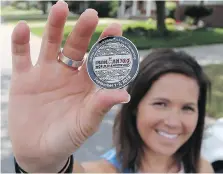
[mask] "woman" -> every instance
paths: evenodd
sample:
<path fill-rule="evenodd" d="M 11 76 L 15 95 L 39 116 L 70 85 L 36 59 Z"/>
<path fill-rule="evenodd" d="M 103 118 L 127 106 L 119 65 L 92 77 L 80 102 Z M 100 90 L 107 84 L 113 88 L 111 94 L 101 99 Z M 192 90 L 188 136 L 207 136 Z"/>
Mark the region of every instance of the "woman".
<path fill-rule="evenodd" d="M 116 118 L 114 128 L 114 140 L 119 160 L 122 158 L 124 169 L 131 169 L 131 171 L 138 171 L 148 172 L 152 170 L 155 165 L 159 166 L 151 172 L 168 172 L 175 173 L 179 171 L 192 172 L 199 172 L 200 151 L 204 125 L 206 98 L 209 83 L 201 68 L 193 58 L 182 52 L 175 52 L 171 50 L 162 49 L 153 52 L 146 57 L 141 63 L 139 73 L 135 81 L 126 89 L 131 96 L 131 101 L 124 105 Z M 162 162 L 166 168 L 162 168 Z"/>
<path fill-rule="evenodd" d="M 127 90 L 123 89 L 110 90 L 106 89 L 97 89 L 89 78 L 85 66 L 71 68 L 62 62 L 58 60 L 58 52 L 62 39 L 63 29 L 68 13 L 68 7 L 65 2 L 59 1 L 51 9 L 44 33 L 39 57 L 37 63 L 33 66 L 30 58 L 29 29 L 26 23 L 20 22 L 15 28 L 12 35 L 12 57 L 13 67 L 9 103 L 9 132 L 12 143 L 13 152 L 15 157 L 16 172 L 42 172 L 46 173 L 69 172 L 96 172 L 100 173 L 129 171 L 134 172 L 213 172 L 211 165 L 200 158 L 200 150 L 204 121 L 206 97 L 208 82 L 199 65 L 188 55 L 171 51 L 159 51 L 153 53 L 143 60 L 140 71 L 137 77 Z M 125 103 L 115 121 L 114 132 L 114 139 L 115 151 L 109 155 L 105 154 L 100 161 L 88 162 L 80 164 L 74 159 L 74 164 L 71 154 L 81 146 L 88 137 L 95 133 L 106 112 L 113 106 L 121 103 Z M 80 17 L 77 23 L 67 39 L 62 53 L 77 63 L 82 61 L 91 37 L 98 23 L 97 11 L 88 8 Z M 110 35 L 118 36 L 122 34 L 121 27 L 117 24 L 112 24 L 103 31 L 100 38 Z"/>

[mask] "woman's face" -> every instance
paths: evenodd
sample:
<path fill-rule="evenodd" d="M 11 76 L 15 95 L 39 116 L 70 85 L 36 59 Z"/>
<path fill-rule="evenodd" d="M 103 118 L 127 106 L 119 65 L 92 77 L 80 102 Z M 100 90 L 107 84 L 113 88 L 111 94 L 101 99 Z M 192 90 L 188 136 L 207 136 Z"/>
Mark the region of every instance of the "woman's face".
<path fill-rule="evenodd" d="M 145 143 L 146 147 L 154 152 L 159 154 L 171 156 L 189 139 L 196 127 L 198 118 L 198 108 L 199 86 L 195 80 L 187 76 L 175 73 L 169 73 L 162 76 L 153 84 L 151 88 L 139 104 L 138 108 L 137 117 L 137 128 L 141 137 Z"/>

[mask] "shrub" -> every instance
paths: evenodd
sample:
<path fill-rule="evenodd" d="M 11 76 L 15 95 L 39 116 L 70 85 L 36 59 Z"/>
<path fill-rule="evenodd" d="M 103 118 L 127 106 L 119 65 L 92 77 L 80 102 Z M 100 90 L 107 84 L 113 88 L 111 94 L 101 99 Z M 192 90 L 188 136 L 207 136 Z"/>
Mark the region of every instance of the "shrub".
<path fill-rule="evenodd" d="M 151 18 L 150 17 L 147 21 L 148 24 L 152 25 L 156 25 L 156 20 L 155 20 Z"/>
<path fill-rule="evenodd" d="M 89 4 L 89 8 L 95 8 L 93 9 L 97 10 L 99 18 L 100 17 L 115 17 L 118 9 L 118 1 L 114 1 L 114 0 L 112 1 L 90 1 Z"/>
<path fill-rule="evenodd" d="M 165 24 L 168 25 L 172 25 L 176 24 L 176 20 L 172 18 L 166 18 L 165 20 Z M 150 18 L 145 22 L 149 25 L 156 25 L 156 23 L 157 21 L 151 18 Z"/>
<path fill-rule="evenodd" d="M 166 3 L 166 8 L 168 12 L 168 13 L 167 17 L 170 18 L 175 18 L 175 14 L 176 6 L 177 8 L 176 2 L 173 2 L 169 1 L 167 2 Z"/>
<path fill-rule="evenodd" d="M 119 2 L 115 0 L 111 1 L 87 1 L 87 8 L 91 8 L 95 9 L 98 13 L 98 16 L 101 17 L 116 17 L 117 12 L 118 10 Z M 75 13 L 81 14 L 85 9 L 79 7 L 84 3 L 84 1 L 80 1 L 76 0 L 78 1 L 67 1 L 67 2 L 69 6 L 70 11 L 74 12 Z"/>
<path fill-rule="evenodd" d="M 119 6 L 119 1 L 113 0 L 114 1 L 110 1 L 109 5 L 110 9 L 109 13 L 109 17 L 117 17 L 117 14 Z"/>
<path fill-rule="evenodd" d="M 186 17 L 187 16 L 188 16 L 194 19 L 194 24 L 197 25 L 200 19 L 200 18 L 208 16 L 212 14 L 213 13 L 213 9 L 205 7 L 206 6 L 200 5 L 198 6 L 190 6 L 186 8 L 184 13 Z"/>
<path fill-rule="evenodd" d="M 172 25 L 176 24 L 176 23 L 175 19 L 171 18 L 166 18 L 165 21 L 166 25 Z"/>

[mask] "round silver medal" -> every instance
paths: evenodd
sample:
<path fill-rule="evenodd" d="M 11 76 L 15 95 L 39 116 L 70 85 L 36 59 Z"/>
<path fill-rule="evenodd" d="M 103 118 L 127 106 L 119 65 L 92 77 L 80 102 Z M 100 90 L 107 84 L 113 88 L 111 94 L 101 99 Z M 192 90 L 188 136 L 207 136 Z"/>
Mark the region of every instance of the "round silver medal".
<path fill-rule="evenodd" d="M 94 83 L 100 87 L 110 89 L 122 88 L 126 86 L 137 76 L 139 68 L 139 54 L 137 49 L 133 43 L 125 37 L 119 36 L 110 36 L 105 38 L 104 38 L 94 44 L 89 53 L 87 60 L 87 69 L 89 76 Z"/>

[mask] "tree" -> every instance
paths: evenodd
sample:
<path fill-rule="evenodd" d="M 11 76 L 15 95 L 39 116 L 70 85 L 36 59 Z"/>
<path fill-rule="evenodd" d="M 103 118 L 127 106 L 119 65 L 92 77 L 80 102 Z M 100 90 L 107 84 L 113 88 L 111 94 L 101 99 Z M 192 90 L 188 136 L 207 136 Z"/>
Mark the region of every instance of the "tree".
<path fill-rule="evenodd" d="M 200 19 L 207 16 L 211 15 L 213 13 L 213 9 L 205 7 L 204 4 L 204 3 L 205 2 L 201 1 L 199 6 L 190 6 L 186 8 L 184 14 L 185 12 L 185 16 L 188 16 L 194 19 L 194 25 L 197 25 Z"/>
<path fill-rule="evenodd" d="M 87 8 L 91 8 L 95 9 L 98 13 L 98 16 L 101 17 L 115 17 L 117 13 L 118 7 L 118 2 L 117 0 L 109 1 L 93 0 L 95 1 L 79 1 L 75 0 L 77 1 L 67 1 L 69 6 L 70 11 L 74 13 L 80 14 L 81 13 Z"/>
<path fill-rule="evenodd" d="M 40 1 L 41 9 L 43 14 L 47 14 L 47 9 L 48 1 Z"/>
<path fill-rule="evenodd" d="M 156 5 L 157 21 L 157 30 L 161 36 L 165 36 L 167 32 L 167 29 L 165 23 L 165 1 L 155 1 Z"/>

